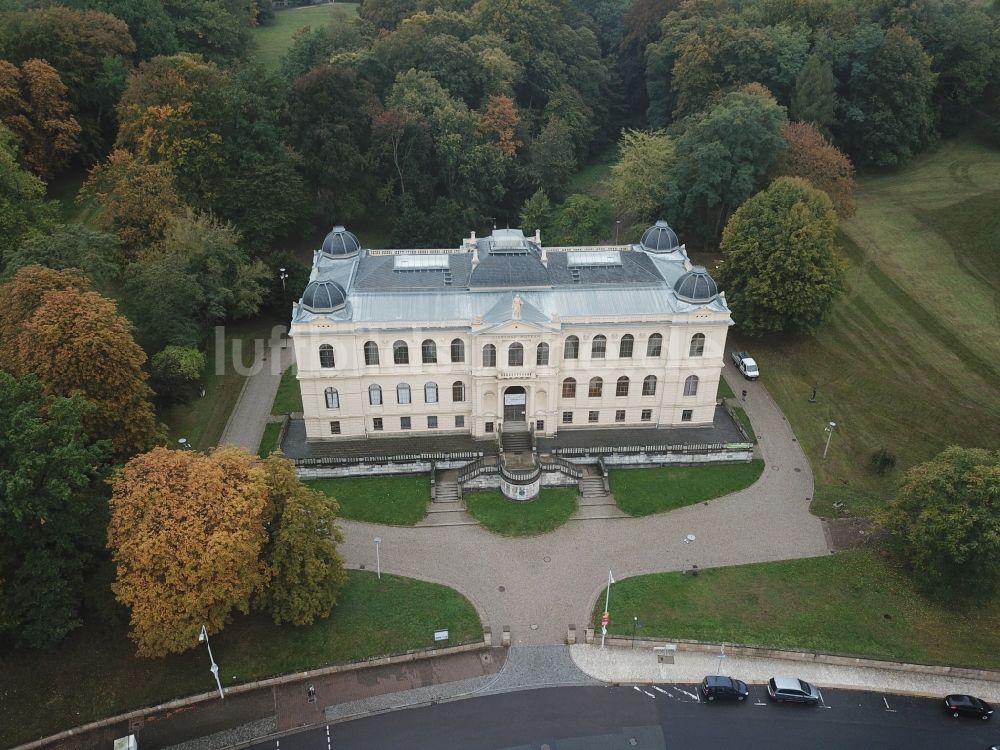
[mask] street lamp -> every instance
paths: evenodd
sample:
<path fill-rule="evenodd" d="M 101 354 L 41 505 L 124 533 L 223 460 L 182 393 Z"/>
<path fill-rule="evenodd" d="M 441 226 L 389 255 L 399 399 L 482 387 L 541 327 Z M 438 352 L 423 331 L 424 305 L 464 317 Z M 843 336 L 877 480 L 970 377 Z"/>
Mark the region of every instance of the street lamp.
<path fill-rule="evenodd" d="M 376 552 L 377 570 L 377 577 L 380 581 L 380 557 L 379 546 L 382 540 L 381 537 L 374 537 L 375 548 Z"/>
<path fill-rule="evenodd" d="M 282 283 L 283 293 L 285 290 L 285 281 L 288 277 L 285 267 L 279 267 L 279 277 Z"/>
<path fill-rule="evenodd" d="M 190 449 L 191 447 L 187 439 L 183 437 L 179 437 L 177 441 L 183 451 L 185 449 Z"/>
<path fill-rule="evenodd" d="M 212 655 L 209 639 L 206 627 L 203 624 L 199 636 L 199 642 L 204 642 L 206 645 L 210 659 L 211 665 L 210 669 L 216 681 L 220 699 L 224 699 L 224 694 L 219 677 L 219 668 Z"/>
<path fill-rule="evenodd" d="M 827 427 L 823 428 L 828 432 L 828 435 L 824 449 L 822 458 L 824 459 L 827 457 L 827 453 L 829 448 L 833 433 L 837 427 L 836 422 L 830 421 Z"/>
<path fill-rule="evenodd" d="M 617 246 L 619 243 L 619 231 L 621 220 L 616 220 L 615 225 L 615 245 Z"/>

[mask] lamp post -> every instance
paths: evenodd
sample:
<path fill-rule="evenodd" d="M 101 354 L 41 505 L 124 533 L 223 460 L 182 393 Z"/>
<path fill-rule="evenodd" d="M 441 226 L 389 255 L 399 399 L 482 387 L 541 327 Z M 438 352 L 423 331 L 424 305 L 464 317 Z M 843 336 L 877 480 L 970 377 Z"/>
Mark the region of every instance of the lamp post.
<path fill-rule="evenodd" d="M 823 455 L 823 459 L 827 458 L 827 453 L 829 448 L 833 433 L 837 427 L 836 422 L 830 421 L 825 429 L 828 433 L 828 435 L 824 449 Z"/>
<path fill-rule="evenodd" d="M 621 220 L 616 220 L 615 225 L 615 245 L 617 246 L 619 243 L 619 232 Z"/>
<path fill-rule="evenodd" d="M 279 267 L 279 277 L 282 283 L 283 293 L 285 290 L 285 281 L 288 277 L 285 267 Z"/>
<path fill-rule="evenodd" d="M 181 450 L 192 449 L 188 441 L 185 437 L 180 437 L 177 441 L 180 446 Z"/>
<path fill-rule="evenodd" d="M 380 553 L 379 546 L 382 540 L 381 537 L 374 537 L 375 548 L 376 552 L 377 572 L 377 577 L 380 581 Z"/>
<path fill-rule="evenodd" d="M 219 677 L 219 667 L 215 662 L 212 654 L 208 635 L 206 627 L 203 624 L 199 636 L 199 642 L 204 642 L 206 645 L 211 664 L 210 669 L 216 681 L 220 699 L 224 699 L 224 694 Z"/>

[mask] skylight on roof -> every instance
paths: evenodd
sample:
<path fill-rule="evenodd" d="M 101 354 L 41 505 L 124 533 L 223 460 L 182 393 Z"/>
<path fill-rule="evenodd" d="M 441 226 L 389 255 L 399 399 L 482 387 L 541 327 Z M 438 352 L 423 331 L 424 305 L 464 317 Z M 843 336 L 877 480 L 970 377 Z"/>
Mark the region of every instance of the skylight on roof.
<path fill-rule="evenodd" d="M 394 256 L 394 270 L 399 271 L 446 270 L 449 268 L 449 255 L 445 254 L 428 254 L 426 255 L 398 255 Z"/>
<path fill-rule="evenodd" d="M 595 267 L 618 266 L 622 265 L 621 255 L 619 251 L 575 252 L 571 251 L 567 253 L 567 265 L 570 267 Z"/>

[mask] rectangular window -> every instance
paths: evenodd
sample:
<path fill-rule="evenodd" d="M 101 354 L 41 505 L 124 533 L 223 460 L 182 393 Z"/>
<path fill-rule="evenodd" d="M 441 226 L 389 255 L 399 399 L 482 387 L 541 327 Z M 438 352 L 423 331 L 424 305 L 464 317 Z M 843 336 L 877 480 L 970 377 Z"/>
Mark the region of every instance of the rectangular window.
<path fill-rule="evenodd" d="M 641 421 L 651 421 L 652 417 L 652 409 L 643 409 L 641 413 Z"/>
<path fill-rule="evenodd" d="M 493 433 L 494 431 L 494 423 L 491 421 L 485 423 L 485 432 L 488 433 Z"/>
<path fill-rule="evenodd" d="M 588 423 L 599 423 L 599 411 L 589 411 L 588 416 Z"/>
<path fill-rule="evenodd" d="M 693 410 L 688 409 L 682 411 L 682 422 L 688 422 L 692 421 L 693 414 Z"/>
<path fill-rule="evenodd" d="M 337 435 L 341 433 L 341 427 L 339 421 L 331 421 L 330 426 L 331 434 Z"/>
<path fill-rule="evenodd" d="M 544 420 L 536 420 L 536 431 L 540 432 L 544 432 L 545 426 Z"/>
<path fill-rule="evenodd" d="M 457 415 L 454 420 L 456 428 L 464 428 L 465 424 L 464 415 Z"/>
<path fill-rule="evenodd" d="M 383 431 L 383 418 L 373 418 L 373 431 Z"/>
<path fill-rule="evenodd" d="M 564 411 L 562 414 L 562 424 L 572 424 L 573 420 L 573 411 Z"/>
<path fill-rule="evenodd" d="M 407 430 L 411 429 L 411 417 L 400 417 L 400 430 Z"/>
<path fill-rule="evenodd" d="M 436 429 L 438 426 L 438 416 L 427 416 L 427 429 Z"/>
<path fill-rule="evenodd" d="M 626 413 L 625 410 L 616 410 L 615 419 L 616 422 L 625 422 L 625 417 Z"/>

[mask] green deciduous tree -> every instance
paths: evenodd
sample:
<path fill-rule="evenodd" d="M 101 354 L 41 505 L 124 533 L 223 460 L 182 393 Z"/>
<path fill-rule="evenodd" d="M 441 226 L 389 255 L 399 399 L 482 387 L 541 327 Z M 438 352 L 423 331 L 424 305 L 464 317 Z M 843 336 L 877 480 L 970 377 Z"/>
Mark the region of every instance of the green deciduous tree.
<path fill-rule="evenodd" d="M 620 214 L 640 222 L 654 221 L 661 215 L 667 203 L 669 191 L 668 174 L 675 155 L 675 147 L 673 139 L 663 131 L 625 130 L 622 134 L 619 144 L 619 159 L 612 168 L 609 180 L 609 192 L 614 209 Z"/>
<path fill-rule="evenodd" d="M 530 196 L 524 203 L 520 212 L 521 226 L 526 234 L 530 234 L 536 229 L 541 231 L 543 242 L 551 244 L 547 238 L 554 212 L 553 207 L 545 191 L 540 189 Z"/>
<path fill-rule="evenodd" d="M 197 346 L 203 338 L 203 326 L 199 316 L 205 305 L 204 293 L 196 275 L 190 271 L 187 261 L 178 254 L 152 250 L 142 254 L 127 267 L 122 293 L 122 310 L 134 327 L 136 340 L 145 351 L 151 354 L 170 344 L 189 347 Z"/>
<path fill-rule="evenodd" d="M 933 459 L 909 470 L 900 484 L 895 497 L 879 515 L 879 525 L 888 535 L 890 545 L 910 566 L 920 588 L 929 593 L 944 597 L 987 596 L 1000 588 L 1000 486 L 1000 452 L 982 449 L 950 447 Z"/>
<path fill-rule="evenodd" d="M 554 244 L 571 245 L 588 245 L 597 244 L 606 240 L 610 232 L 611 218 L 611 211 L 606 201 L 583 194 L 573 194 L 554 212 L 550 231 L 556 235 L 549 240 Z"/>
<path fill-rule="evenodd" d="M 0 123 L 0 270 L 5 267 L 8 257 L 24 240 L 42 232 L 54 222 L 56 210 L 52 203 L 45 201 L 45 185 L 41 180 L 21 168 L 18 162 L 14 134 Z"/>
<path fill-rule="evenodd" d="M 811 123 L 816 126 L 823 135 L 830 137 L 830 128 L 835 119 L 837 104 L 837 81 L 833 74 L 831 64 L 815 52 L 806 59 L 796 78 L 790 106 L 790 114 L 798 120 Z"/>
<path fill-rule="evenodd" d="M 195 348 L 169 345 L 152 357 L 150 368 L 152 388 L 163 403 L 177 403 L 189 401 L 198 391 L 205 368 L 206 362 L 205 354 Z"/>
<path fill-rule="evenodd" d="M 100 231 L 80 223 L 54 225 L 43 233 L 39 233 L 22 241 L 20 245 L 9 253 L 5 273 L 9 277 L 22 267 L 35 264 L 58 270 L 75 269 L 82 270 L 97 289 L 109 289 L 120 273 L 120 243 L 115 235 Z"/>
<path fill-rule="evenodd" d="M 19 380 L 0 371 L 0 637 L 10 643 L 38 648 L 52 645 L 78 625 L 84 578 L 103 546 L 107 511 L 100 484 L 106 446 L 93 443 L 86 434 L 81 421 L 93 407 L 79 396 L 65 397 L 46 396 L 37 378 L 30 374 Z"/>
<path fill-rule="evenodd" d="M 753 336 L 782 332 L 812 333 L 819 327 L 842 287 L 843 267 L 833 248 L 837 219 L 830 198 L 801 178 L 779 177 L 765 190 L 746 201 L 734 214 L 726 226 L 721 246 L 725 261 L 719 275 L 719 286 L 725 288 L 734 319 L 745 334 Z"/>
<path fill-rule="evenodd" d="M 553 199 L 560 199 L 565 195 L 569 178 L 576 170 L 577 163 L 572 135 L 568 127 L 558 117 L 554 116 L 549 118 L 545 126 L 528 148 L 528 157 L 527 169 L 534 182 Z"/>

